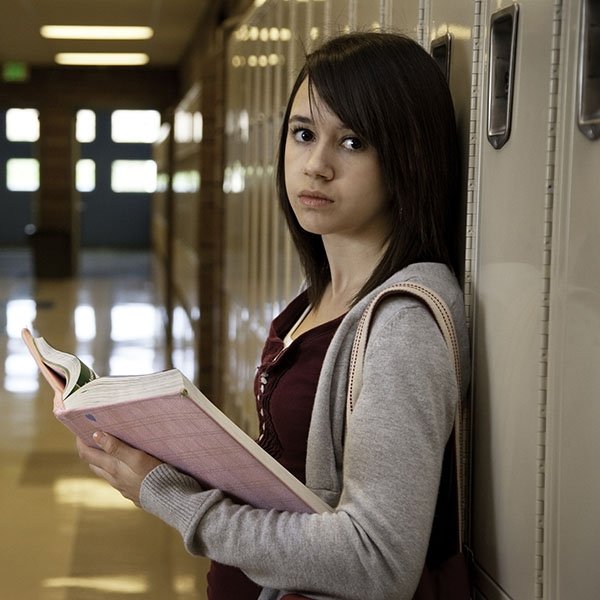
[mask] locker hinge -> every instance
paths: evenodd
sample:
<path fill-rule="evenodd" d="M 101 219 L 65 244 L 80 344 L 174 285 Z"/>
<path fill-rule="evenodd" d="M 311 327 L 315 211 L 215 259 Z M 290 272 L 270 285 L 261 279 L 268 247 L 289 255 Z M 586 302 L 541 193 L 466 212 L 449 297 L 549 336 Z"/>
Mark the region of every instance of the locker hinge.
<path fill-rule="evenodd" d="M 535 586 L 536 598 L 544 598 L 545 591 L 545 533 L 546 511 L 546 463 L 547 401 L 548 389 L 547 384 L 550 300 L 553 218 L 555 183 L 556 147 L 559 92 L 559 73 L 561 54 L 562 0 L 554 0 L 553 12 L 548 106 L 545 185 L 543 216 L 543 242 L 541 315 L 540 332 L 540 364 L 538 408 L 537 471 L 536 504 L 536 529 Z"/>
<path fill-rule="evenodd" d="M 481 35 L 482 29 L 481 25 L 482 5 L 482 0 L 474 0 L 474 20 L 472 34 L 472 67 L 470 100 L 471 104 L 469 121 L 467 184 L 466 222 L 465 243 L 464 296 L 467 323 L 470 329 L 472 324 L 473 300 L 473 276 L 475 272 L 476 248 L 476 234 L 478 209 L 477 200 L 477 186 L 478 168 L 477 164 L 478 148 L 478 128 L 481 98 L 481 76 L 482 70 Z"/>

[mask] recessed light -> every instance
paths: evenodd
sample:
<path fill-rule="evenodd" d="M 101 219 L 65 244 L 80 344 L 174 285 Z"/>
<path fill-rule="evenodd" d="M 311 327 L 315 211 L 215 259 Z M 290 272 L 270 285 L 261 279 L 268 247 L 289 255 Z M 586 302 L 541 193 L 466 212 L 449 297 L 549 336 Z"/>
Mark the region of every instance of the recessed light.
<path fill-rule="evenodd" d="M 144 40 L 153 37 L 154 33 L 153 28 L 142 26 L 77 26 L 45 25 L 39 30 L 42 36 L 49 39 L 75 39 L 98 40 Z"/>
<path fill-rule="evenodd" d="M 60 65 L 83 66 L 140 66 L 149 63 L 149 56 L 144 53 L 65 53 L 57 53 L 55 57 L 55 62 Z"/>

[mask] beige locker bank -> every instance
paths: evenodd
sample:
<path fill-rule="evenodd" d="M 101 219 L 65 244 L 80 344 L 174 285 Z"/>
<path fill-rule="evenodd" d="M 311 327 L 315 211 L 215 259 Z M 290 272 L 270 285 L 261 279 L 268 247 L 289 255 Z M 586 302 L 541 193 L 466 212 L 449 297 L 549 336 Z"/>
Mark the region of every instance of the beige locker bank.
<path fill-rule="evenodd" d="M 474 126 L 472 227 L 467 258 L 471 277 L 466 289 L 472 310 L 473 362 L 472 530 L 471 539 L 476 579 L 475 598 L 493 600 L 541 598 L 558 600 L 598 598 L 600 579 L 595 562 L 600 553 L 600 479 L 595 463 L 599 451 L 598 362 L 600 355 L 600 308 L 598 260 L 600 215 L 597 172 L 600 166 L 598 70 L 598 1 L 475 2 L 474 45 L 481 55 L 474 63 Z"/>
<path fill-rule="evenodd" d="M 463 281 L 473 347 L 471 484 L 468 542 L 472 559 L 475 600 L 583 600 L 600 597 L 600 571 L 595 564 L 600 552 L 600 474 L 596 464 L 600 451 L 600 404 L 596 399 L 600 385 L 600 201 L 597 182 L 600 165 L 598 65 L 598 0 L 341 0 L 270 0 L 258 3 L 235 28 L 228 44 L 224 205 L 227 246 L 224 289 L 228 327 L 224 388 L 228 412 L 251 427 L 254 408 L 249 390 L 238 387 L 240 381 L 250 381 L 268 321 L 294 293 L 302 278 L 276 210 L 270 180 L 274 168 L 271 156 L 285 97 L 306 50 L 316 46 L 331 33 L 372 28 L 400 30 L 418 40 L 446 70 L 454 100 L 462 144 L 464 217 L 460 236 L 465 255 Z"/>

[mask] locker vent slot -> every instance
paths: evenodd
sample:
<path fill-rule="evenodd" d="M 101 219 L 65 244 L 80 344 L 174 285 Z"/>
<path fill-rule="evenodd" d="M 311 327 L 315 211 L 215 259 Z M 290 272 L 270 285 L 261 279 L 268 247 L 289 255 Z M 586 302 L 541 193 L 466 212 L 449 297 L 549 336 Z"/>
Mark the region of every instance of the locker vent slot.
<path fill-rule="evenodd" d="M 512 116 L 512 105 L 517 35 L 518 5 L 515 4 L 493 14 L 491 18 L 490 29 L 489 64 L 488 114 L 487 125 L 487 136 L 490 143 L 494 148 L 499 149 L 509 140 Z"/>

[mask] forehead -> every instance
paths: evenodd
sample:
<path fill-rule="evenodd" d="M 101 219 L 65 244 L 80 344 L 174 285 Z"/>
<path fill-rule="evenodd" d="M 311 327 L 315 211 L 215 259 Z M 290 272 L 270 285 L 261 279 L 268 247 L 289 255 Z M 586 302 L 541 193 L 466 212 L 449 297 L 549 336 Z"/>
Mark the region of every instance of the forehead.
<path fill-rule="evenodd" d="M 326 103 L 322 100 L 314 86 L 310 89 L 308 79 L 305 79 L 300 86 L 293 101 L 290 116 L 290 121 L 299 116 L 315 122 L 326 121 L 339 127 L 343 126 L 342 122 Z"/>

